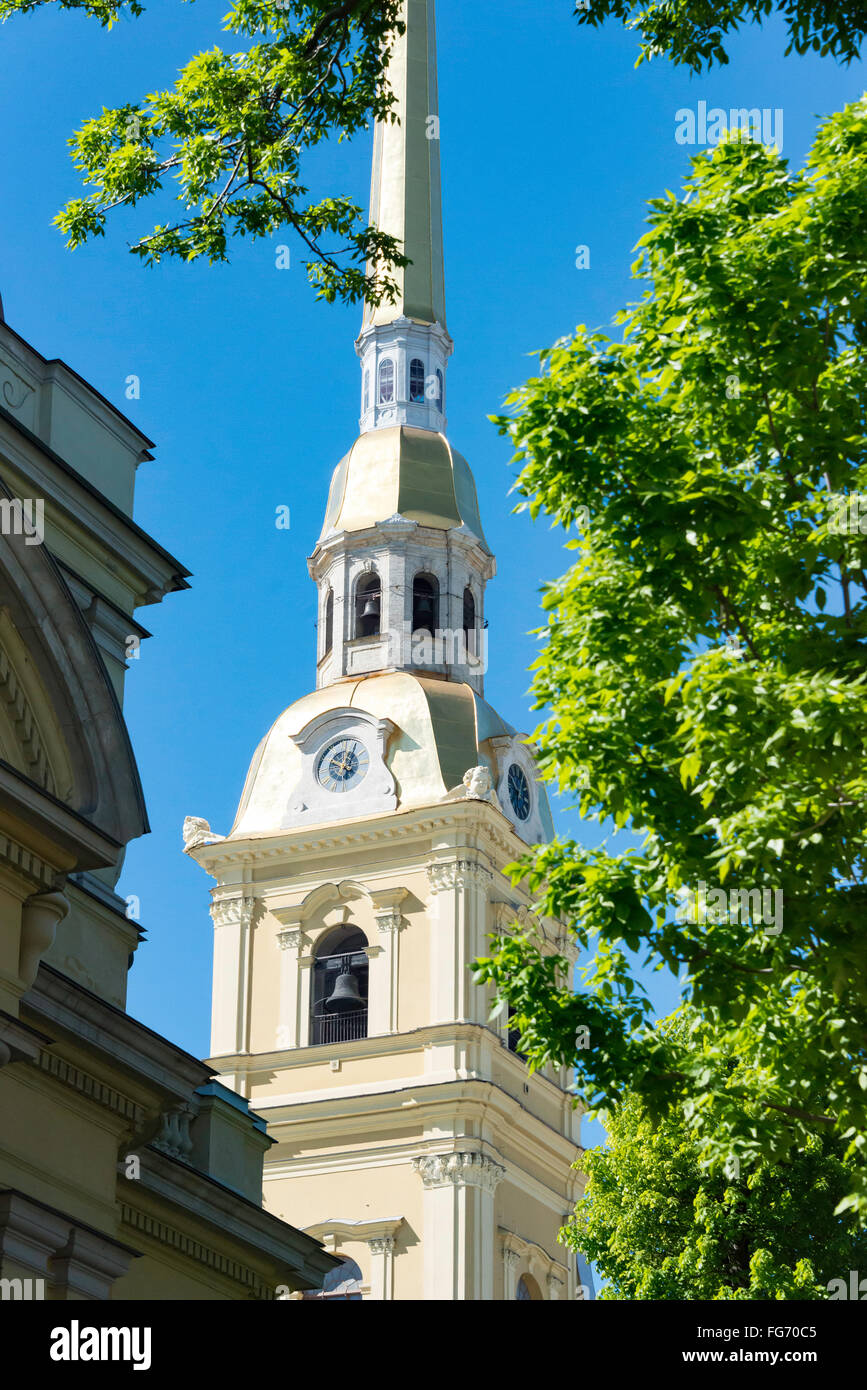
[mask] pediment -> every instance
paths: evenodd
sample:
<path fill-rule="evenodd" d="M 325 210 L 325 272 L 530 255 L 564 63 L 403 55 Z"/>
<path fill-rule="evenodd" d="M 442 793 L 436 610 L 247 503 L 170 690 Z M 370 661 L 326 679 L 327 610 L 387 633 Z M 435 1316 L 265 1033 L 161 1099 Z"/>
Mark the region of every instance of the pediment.
<path fill-rule="evenodd" d="M 0 757 L 12 777 L 19 776 L 32 822 L 35 787 L 56 806 L 59 801 L 119 846 L 148 830 L 142 791 L 122 712 L 91 631 L 49 550 L 23 533 L 0 535 Z"/>

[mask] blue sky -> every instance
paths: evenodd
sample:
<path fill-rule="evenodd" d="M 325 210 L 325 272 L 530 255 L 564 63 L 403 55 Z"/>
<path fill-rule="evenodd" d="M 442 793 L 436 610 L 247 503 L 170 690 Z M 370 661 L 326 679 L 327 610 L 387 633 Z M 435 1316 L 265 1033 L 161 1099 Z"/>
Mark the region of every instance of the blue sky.
<path fill-rule="evenodd" d="M 208 1053 L 211 965 L 210 880 L 180 852 L 184 815 L 204 815 L 218 832 L 228 831 L 254 748 L 280 711 L 314 685 L 315 593 L 305 567 L 320 528 L 331 470 L 357 434 L 359 370 L 353 347 L 361 310 L 317 303 L 302 270 L 303 248 L 288 235 L 234 248 L 231 266 L 142 266 L 125 245 L 162 215 L 145 205 L 111 226 L 105 240 L 70 254 L 50 220 L 80 188 L 64 142 L 85 117 L 168 84 L 187 57 L 218 42 L 225 0 L 159 0 L 142 20 L 122 22 L 108 34 L 81 17 L 49 11 L 8 22 L 0 31 L 4 147 L 0 279 L 7 321 L 45 355 L 62 357 L 158 442 L 154 460 L 139 469 L 135 519 L 193 572 L 192 589 L 137 614 L 153 634 L 127 675 L 126 712 L 148 802 L 152 835 L 130 846 L 119 891 L 139 896 L 148 939 L 137 955 L 128 997 L 131 1012 L 199 1056 Z M 649 198 L 681 186 L 691 152 L 675 140 L 677 110 L 697 106 L 783 108 L 784 154 L 800 165 L 820 117 L 861 95 L 864 72 L 813 57 L 785 58 L 782 26 L 746 30 L 730 44 L 731 65 L 699 79 L 658 60 L 635 71 L 636 40 L 613 25 L 601 33 L 578 28 L 567 0 L 438 0 L 439 62 L 448 320 L 457 347 L 449 369 L 449 435 L 474 468 L 488 540 L 498 557 L 499 574 L 488 590 L 489 650 L 488 697 L 507 719 L 528 731 L 534 726 L 527 695 L 541 583 L 567 567 L 561 534 L 512 514 L 508 447 L 486 418 L 533 369 L 529 355 L 581 323 L 604 326 L 632 295 L 628 270 Z M 310 184 L 368 200 L 370 134 L 317 153 Z M 292 269 L 276 270 L 274 249 L 283 240 L 292 247 Z M 654 996 L 665 1010 L 677 991 L 655 977 Z M 559 829 L 576 833 L 576 819 L 565 806 L 556 812 Z M 124 399 L 128 375 L 141 378 L 140 400 Z M 290 506 L 291 529 L 275 529 L 275 509 Z M 589 246 L 589 269 L 576 269 L 576 246 Z"/>

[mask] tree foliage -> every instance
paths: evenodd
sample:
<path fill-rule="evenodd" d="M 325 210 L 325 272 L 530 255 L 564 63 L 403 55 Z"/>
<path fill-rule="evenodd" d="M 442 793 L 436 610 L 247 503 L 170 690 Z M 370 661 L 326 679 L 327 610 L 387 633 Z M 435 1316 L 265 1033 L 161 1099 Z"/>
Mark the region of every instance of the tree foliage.
<path fill-rule="evenodd" d="M 662 54 L 697 73 L 729 62 L 723 37 L 738 30 L 743 23 L 760 23 L 775 14 L 785 23 L 788 39 L 786 54 L 814 52 L 848 63 L 857 57 L 867 25 L 867 10 L 862 0 L 720 0 L 712 5 L 706 0 L 576 0 L 575 12 L 580 24 L 599 27 L 609 18 L 621 20 L 625 26 L 640 33 L 642 41 L 636 65 Z"/>
<path fill-rule="evenodd" d="M 183 212 L 139 237 L 129 248 L 149 264 L 163 258 L 225 260 L 232 236 L 265 237 L 292 227 L 311 253 L 307 272 L 323 298 L 378 302 L 394 293 L 391 268 L 408 264 L 396 240 L 367 225 L 360 208 L 346 195 L 311 198 L 302 169 L 303 156 L 328 137 L 348 138 L 377 119 L 393 118 L 393 95 L 382 80 L 391 40 L 403 30 L 400 0 L 233 0 L 223 28 L 245 46 L 233 53 L 218 45 L 193 57 L 178 74 L 175 85 L 89 118 L 70 142 L 74 159 L 90 192 L 69 202 L 55 219 L 73 248 L 105 232 L 109 212 L 164 194 L 171 184 Z M 134 0 L 59 0 L 60 9 L 82 10 L 108 28 L 120 17 L 138 17 L 145 7 Z M 51 0 L 0 0 L 0 20 L 40 8 Z"/>
<path fill-rule="evenodd" d="M 512 1008 L 531 1062 L 577 1063 L 579 1094 L 592 1106 L 613 1103 L 629 1086 L 654 1113 L 674 1099 L 711 1166 L 783 1160 L 816 1133 L 842 1137 L 854 1176 L 849 1201 L 867 1212 L 867 944 L 864 864 L 867 787 L 867 471 L 865 341 L 867 330 L 867 98 L 823 123 L 804 171 L 791 174 L 777 150 L 737 138 L 694 160 L 683 196 L 655 199 L 634 269 L 644 297 L 618 317 L 619 336 L 583 329 L 542 354 L 542 372 L 514 394 L 499 427 L 515 440 L 524 505 L 572 531 L 578 561 L 543 593 L 548 619 L 534 677 L 542 773 L 575 798 L 583 816 L 631 827 L 644 841 L 621 852 L 560 840 L 537 849 L 516 871 L 539 897 L 539 909 L 567 922 L 581 950 L 596 952 L 577 995 L 569 988 L 566 961 L 543 956 L 533 933 L 518 933 L 478 967 Z M 633 976 L 630 951 L 677 974 L 711 1030 L 698 1053 L 652 1030 L 648 998 Z M 725 1068 L 729 1054 L 744 1061 L 734 1087 Z"/>
<path fill-rule="evenodd" d="M 606 1147 L 585 1152 L 581 1165 L 589 1177 L 585 1193 L 563 1235 L 565 1242 L 594 1262 L 607 1284 L 599 1296 L 603 1299 L 654 1300 L 827 1299 L 830 1281 L 844 1279 L 867 1264 L 867 1233 L 858 1228 L 851 1213 L 835 1217 L 835 1208 L 851 1186 L 851 1174 L 841 1159 L 841 1142 L 826 1134 L 812 1136 L 783 1163 L 713 1174 L 703 1167 L 695 1137 L 679 1115 L 671 1111 L 655 1123 L 637 1093 L 629 1092 L 609 1120 Z M 688 1045 L 699 1046 L 706 1028 L 688 1009 L 662 1026 Z M 738 1087 L 743 1067 L 729 1058 L 730 1085 Z"/>

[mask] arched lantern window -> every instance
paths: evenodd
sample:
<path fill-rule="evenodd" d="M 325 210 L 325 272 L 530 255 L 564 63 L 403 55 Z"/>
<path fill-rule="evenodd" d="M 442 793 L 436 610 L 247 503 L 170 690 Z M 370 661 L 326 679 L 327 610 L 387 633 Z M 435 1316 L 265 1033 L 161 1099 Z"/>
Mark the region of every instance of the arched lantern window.
<path fill-rule="evenodd" d="M 367 938 L 358 927 L 345 925 L 327 934 L 318 944 L 313 967 L 311 997 L 311 1046 L 349 1041 L 366 1037 L 368 1013 L 368 975 Z"/>
<path fill-rule="evenodd" d="M 380 405 L 394 402 L 394 364 L 391 358 L 384 358 L 379 365 L 379 390 L 378 397 Z"/>
<path fill-rule="evenodd" d="M 442 371 L 438 368 L 436 371 L 437 385 L 437 409 L 442 413 L 444 406 L 444 380 Z"/>
<path fill-rule="evenodd" d="M 356 587 L 355 608 L 355 637 L 368 637 L 377 635 L 380 631 L 381 607 L 381 588 L 379 576 L 375 570 L 366 573 L 360 578 Z"/>
<path fill-rule="evenodd" d="M 415 403 L 424 403 L 425 397 L 425 373 L 424 364 L 421 359 L 415 358 L 410 361 L 409 378 L 409 401 Z"/>
<path fill-rule="evenodd" d="M 463 630 L 467 654 L 474 656 L 478 655 L 476 637 L 476 609 L 474 596 L 471 588 L 466 586 L 463 593 Z"/>
<path fill-rule="evenodd" d="M 333 642 L 333 626 L 334 598 L 333 591 L 329 588 L 325 603 L 324 618 L 324 654 L 328 654 L 332 650 Z"/>
<path fill-rule="evenodd" d="M 435 577 L 427 574 L 420 574 L 415 577 L 413 584 L 413 606 L 412 631 L 428 631 L 434 637 L 439 624 L 439 585 Z"/>

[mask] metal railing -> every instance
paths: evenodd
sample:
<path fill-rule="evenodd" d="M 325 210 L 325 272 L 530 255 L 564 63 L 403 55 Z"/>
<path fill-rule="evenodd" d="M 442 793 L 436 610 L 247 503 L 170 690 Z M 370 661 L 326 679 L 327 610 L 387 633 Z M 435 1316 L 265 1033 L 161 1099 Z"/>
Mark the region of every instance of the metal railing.
<path fill-rule="evenodd" d="M 312 1045 L 319 1045 L 356 1040 L 367 1037 L 367 1027 L 368 1013 L 366 1009 L 344 1013 L 325 1013 L 314 1015 L 312 1021 Z"/>

